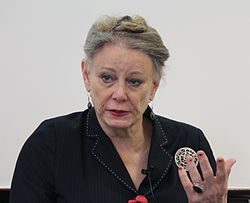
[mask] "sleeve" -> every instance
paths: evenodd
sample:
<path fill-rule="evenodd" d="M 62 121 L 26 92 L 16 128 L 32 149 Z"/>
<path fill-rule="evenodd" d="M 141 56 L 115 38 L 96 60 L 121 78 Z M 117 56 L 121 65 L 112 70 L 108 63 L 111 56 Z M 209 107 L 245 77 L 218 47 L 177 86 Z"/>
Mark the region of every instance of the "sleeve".
<path fill-rule="evenodd" d="M 216 173 L 216 162 L 214 157 L 213 152 L 208 141 L 207 140 L 203 132 L 199 129 L 200 133 L 199 138 L 199 150 L 203 150 L 206 154 L 207 156 L 214 173 L 215 176 Z"/>
<path fill-rule="evenodd" d="M 55 203 L 56 201 L 54 189 L 54 178 L 55 156 L 56 152 L 55 145 L 55 129 L 53 123 L 44 121 L 28 139 L 25 143 L 19 155 L 16 165 L 12 181 L 10 195 L 10 203 Z"/>

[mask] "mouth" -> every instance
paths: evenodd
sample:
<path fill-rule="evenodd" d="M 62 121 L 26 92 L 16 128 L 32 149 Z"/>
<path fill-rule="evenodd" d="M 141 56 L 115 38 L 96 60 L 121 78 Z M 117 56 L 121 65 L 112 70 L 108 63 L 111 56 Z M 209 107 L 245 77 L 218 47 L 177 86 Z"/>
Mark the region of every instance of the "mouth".
<path fill-rule="evenodd" d="M 107 111 L 109 111 L 111 115 L 118 116 L 125 116 L 129 114 L 129 111 L 122 110 L 118 109 L 110 109 Z"/>

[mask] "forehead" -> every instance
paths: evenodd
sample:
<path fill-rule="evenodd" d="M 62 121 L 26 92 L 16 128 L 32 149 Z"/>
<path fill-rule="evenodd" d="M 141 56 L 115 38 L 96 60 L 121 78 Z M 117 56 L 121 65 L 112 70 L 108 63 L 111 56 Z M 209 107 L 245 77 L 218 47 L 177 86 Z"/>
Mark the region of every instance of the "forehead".
<path fill-rule="evenodd" d="M 123 43 L 120 43 L 116 44 L 107 44 L 102 47 L 94 56 L 92 60 L 92 68 L 97 69 L 105 68 L 109 68 L 113 69 L 117 71 L 139 71 L 144 72 L 150 74 L 152 74 L 153 68 L 153 64 L 152 60 L 148 55 L 143 52 L 139 50 L 131 49 L 127 48 Z"/>

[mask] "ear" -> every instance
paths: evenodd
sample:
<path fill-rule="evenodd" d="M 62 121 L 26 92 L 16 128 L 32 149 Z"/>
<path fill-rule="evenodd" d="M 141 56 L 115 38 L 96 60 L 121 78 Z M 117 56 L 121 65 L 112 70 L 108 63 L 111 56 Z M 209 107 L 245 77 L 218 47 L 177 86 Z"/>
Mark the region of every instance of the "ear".
<path fill-rule="evenodd" d="M 89 92 L 90 92 L 90 67 L 88 67 L 89 65 L 90 64 L 86 61 L 82 61 L 81 66 L 82 70 L 82 74 L 85 85 L 86 90 Z"/>
<path fill-rule="evenodd" d="M 155 96 L 155 95 L 160 83 L 158 80 L 157 82 L 153 82 L 153 84 L 150 95 L 150 99 L 153 100 Z"/>

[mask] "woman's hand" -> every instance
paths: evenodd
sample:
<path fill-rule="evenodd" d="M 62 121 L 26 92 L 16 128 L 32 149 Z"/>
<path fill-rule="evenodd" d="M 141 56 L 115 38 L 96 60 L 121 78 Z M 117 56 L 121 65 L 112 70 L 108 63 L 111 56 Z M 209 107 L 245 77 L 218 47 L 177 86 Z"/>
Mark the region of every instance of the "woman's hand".
<path fill-rule="evenodd" d="M 217 167 L 216 176 L 214 176 L 213 171 L 206 155 L 203 151 L 198 151 L 197 153 L 204 180 L 203 181 L 196 167 L 192 157 L 188 157 L 187 159 L 189 170 L 190 178 L 189 178 L 185 169 L 181 168 L 179 170 L 179 176 L 190 203 L 226 203 L 227 201 L 228 178 L 232 167 L 236 160 L 234 159 L 230 159 L 226 161 L 222 158 L 217 158 Z M 193 188 L 193 183 L 197 183 L 203 187 L 203 193 L 197 193 Z"/>

